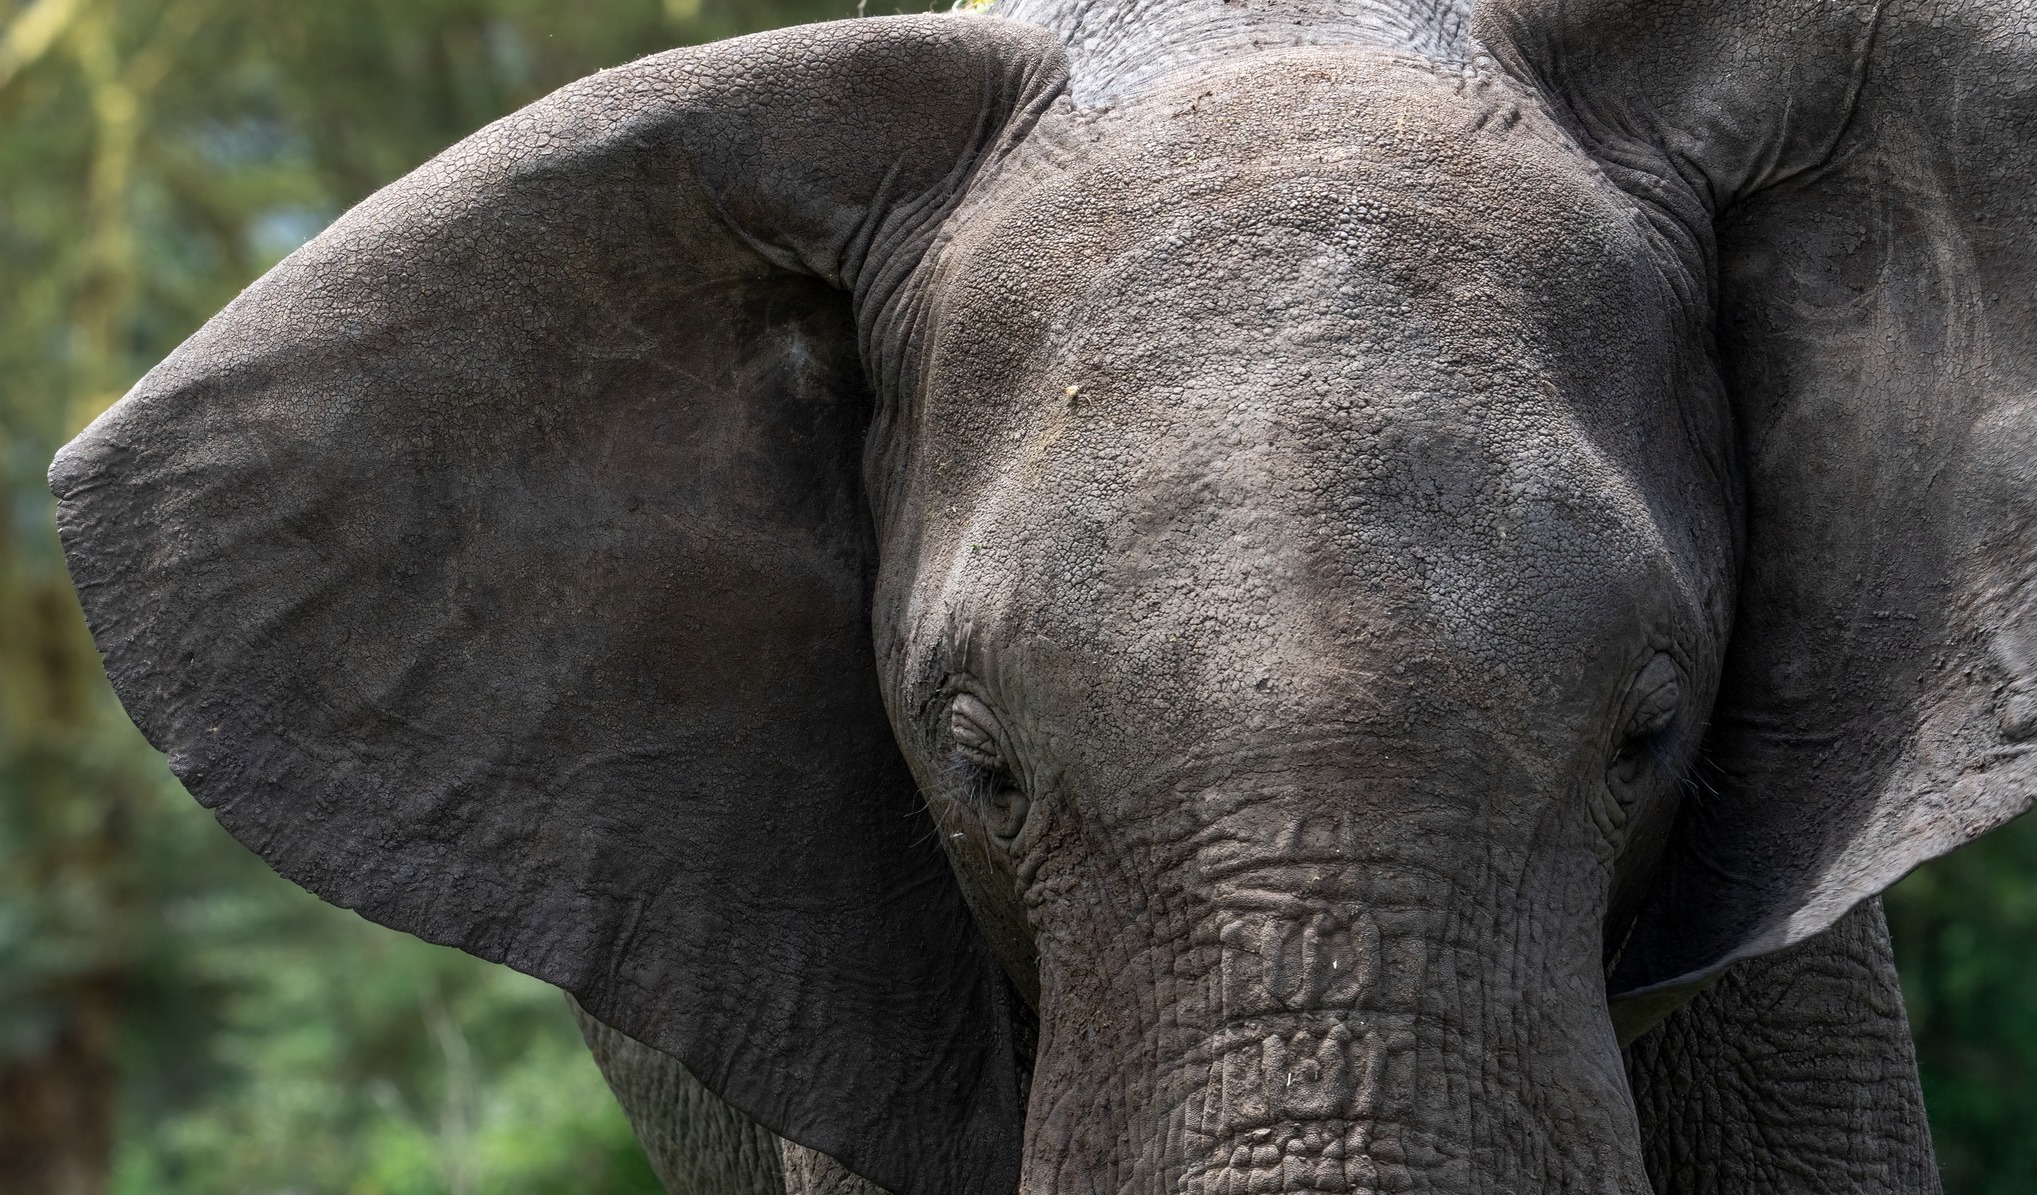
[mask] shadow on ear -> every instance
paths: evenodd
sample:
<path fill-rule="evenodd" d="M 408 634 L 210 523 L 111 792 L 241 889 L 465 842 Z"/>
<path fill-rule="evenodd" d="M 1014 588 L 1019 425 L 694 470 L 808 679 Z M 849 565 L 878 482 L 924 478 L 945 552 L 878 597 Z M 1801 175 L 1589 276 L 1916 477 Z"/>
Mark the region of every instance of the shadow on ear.
<path fill-rule="evenodd" d="M 1022 1116 L 1004 980 L 970 920 L 893 737 L 877 690 L 868 607 L 875 552 L 859 475 L 870 404 L 855 314 L 883 304 L 981 164 L 999 155 L 1061 86 L 1058 50 L 1041 31 L 983 18 L 846 21 L 669 53 L 586 79 L 486 129 L 358 207 L 252 287 L 61 453 L 51 472 L 69 564 L 114 683 L 134 720 L 226 827 L 291 880 L 375 920 L 512 966 L 566 988 L 600 1020 L 669 1053 L 739 1110 L 901 1193 L 1001 1193 L 1016 1186 Z"/>
<path fill-rule="evenodd" d="M 2037 241 L 2037 93 L 2026 87 L 2037 62 L 2025 15 L 1988 3 L 1938 5 L 1923 13 L 1873 3 L 1656 6 L 1629 0 L 1505 0 L 1485 28 L 1523 74 L 1563 97 L 1577 131 L 1670 220 L 1704 223 L 1694 242 L 1716 247 L 1719 357 L 1738 424 L 1746 493 L 1746 541 L 1736 619 L 1707 748 L 1712 772 L 1685 801 L 1675 841 L 1610 980 L 1616 1018 L 1628 1038 L 1733 961 L 1777 951 L 1814 935 L 1915 867 L 2024 812 L 2037 786 Z"/>

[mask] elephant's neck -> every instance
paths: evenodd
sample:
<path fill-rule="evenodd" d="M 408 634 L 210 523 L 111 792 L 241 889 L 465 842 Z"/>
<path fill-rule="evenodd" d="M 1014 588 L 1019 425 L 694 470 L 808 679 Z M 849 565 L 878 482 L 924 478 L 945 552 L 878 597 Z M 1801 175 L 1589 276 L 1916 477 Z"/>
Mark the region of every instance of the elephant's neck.
<path fill-rule="evenodd" d="M 1273 46 L 1355 44 L 1397 49 L 1448 61 L 1467 61 L 1473 51 L 1469 28 L 1472 0 L 1003 0 L 994 7 L 999 15 L 1047 27 L 1060 34 L 1072 58 L 1075 100 L 1084 105 L 1110 102 L 1181 66 L 1216 60 Z"/>

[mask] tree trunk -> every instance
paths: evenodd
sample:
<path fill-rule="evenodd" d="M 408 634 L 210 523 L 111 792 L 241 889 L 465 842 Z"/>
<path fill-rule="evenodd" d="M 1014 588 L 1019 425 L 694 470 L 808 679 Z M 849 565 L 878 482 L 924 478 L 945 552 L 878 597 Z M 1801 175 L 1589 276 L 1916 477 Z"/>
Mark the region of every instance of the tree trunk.
<path fill-rule="evenodd" d="M 113 976 L 93 976 L 78 980 L 60 1005 L 66 1016 L 39 1049 L 8 1060 L 0 1069 L 0 1195 L 96 1195 L 105 1189 L 112 1152 L 118 1081 L 114 1056 L 119 1001 L 118 982 Z"/>

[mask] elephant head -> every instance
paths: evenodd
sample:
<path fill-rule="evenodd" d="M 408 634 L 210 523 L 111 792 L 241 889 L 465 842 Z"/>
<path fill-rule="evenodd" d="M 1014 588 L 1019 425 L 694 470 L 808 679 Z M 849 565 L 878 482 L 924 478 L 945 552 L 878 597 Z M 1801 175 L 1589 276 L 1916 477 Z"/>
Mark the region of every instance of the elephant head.
<path fill-rule="evenodd" d="M 116 689 L 195 796 L 283 874 L 341 906 L 548 979 L 766 1125 L 901 1193 L 1648 1190 L 1623 1046 L 1732 965 L 1804 944 L 1916 865 L 2016 815 L 2031 802 L 2037 710 L 2033 553 L 2033 14 L 2019 4 L 1493 0 L 1474 14 L 1455 3 L 1014 0 L 1000 15 L 851 20 L 664 54 L 588 78 L 482 131 L 361 205 L 250 288 L 65 450 L 51 471 L 72 570 Z"/>

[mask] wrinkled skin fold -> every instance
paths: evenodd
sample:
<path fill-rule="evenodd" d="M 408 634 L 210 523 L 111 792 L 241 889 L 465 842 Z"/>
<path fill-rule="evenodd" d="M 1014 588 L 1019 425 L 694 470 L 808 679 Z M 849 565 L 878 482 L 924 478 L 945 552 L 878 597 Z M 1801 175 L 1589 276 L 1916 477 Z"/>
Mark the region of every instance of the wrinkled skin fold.
<path fill-rule="evenodd" d="M 1905 872 L 2027 808 L 2037 719 L 2033 528 L 2037 10 L 2018 2 L 1267 0 L 1013 0 L 992 14 L 841 21 L 660 55 L 586 79 L 484 130 L 364 203 L 249 289 L 61 453 L 50 473 L 74 578 L 121 699 L 197 798 L 282 873 L 339 905 L 558 983 L 672 1191 L 865 1195 L 1926 1192 L 1937 1184 L 1877 894 Z"/>

